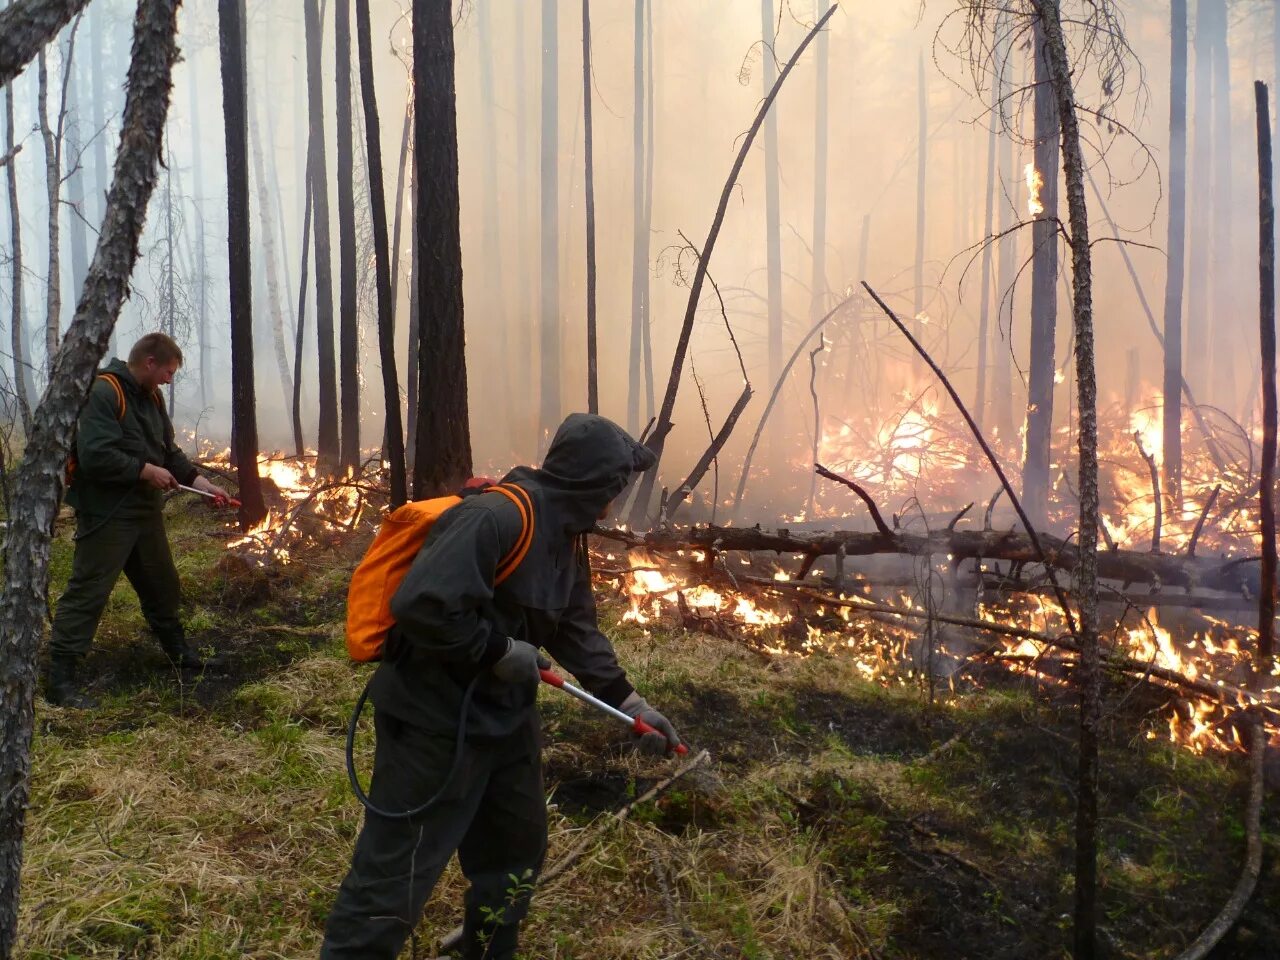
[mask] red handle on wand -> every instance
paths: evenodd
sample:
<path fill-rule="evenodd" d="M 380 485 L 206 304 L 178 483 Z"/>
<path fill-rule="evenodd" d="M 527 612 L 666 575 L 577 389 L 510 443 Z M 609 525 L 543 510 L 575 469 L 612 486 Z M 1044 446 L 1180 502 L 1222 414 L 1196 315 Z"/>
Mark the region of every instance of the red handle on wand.
<path fill-rule="evenodd" d="M 638 717 L 633 718 L 621 710 L 612 706 L 571 684 L 550 669 L 540 669 L 539 673 L 543 682 L 563 690 L 576 698 L 625 723 L 638 735 L 653 733 L 665 737 L 663 733 Z M 674 752 L 683 756 L 688 753 L 688 747 L 681 742 L 675 746 Z"/>

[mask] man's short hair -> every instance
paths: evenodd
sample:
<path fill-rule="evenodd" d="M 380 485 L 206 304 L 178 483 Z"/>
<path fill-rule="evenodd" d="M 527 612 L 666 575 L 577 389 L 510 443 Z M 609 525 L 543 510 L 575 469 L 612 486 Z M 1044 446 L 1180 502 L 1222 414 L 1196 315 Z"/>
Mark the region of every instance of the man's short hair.
<path fill-rule="evenodd" d="M 144 336 L 135 343 L 129 353 L 127 363 L 132 366 L 140 365 L 149 357 L 153 357 L 159 365 L 167 365 L 175 361 L 181 366 L 184 361 L 182 350 L 173 338 L 161 332 L 153 332 Z"/>

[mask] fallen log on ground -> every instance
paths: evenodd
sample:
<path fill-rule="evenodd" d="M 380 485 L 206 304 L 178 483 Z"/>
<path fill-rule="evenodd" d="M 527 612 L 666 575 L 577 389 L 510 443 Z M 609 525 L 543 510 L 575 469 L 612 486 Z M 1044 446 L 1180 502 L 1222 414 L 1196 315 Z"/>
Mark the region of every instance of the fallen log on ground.
<path fill-rule="evenodd" d="M 659 551 L 700 550 L 712 553 L 740 551 L 769 551 L 815 558 L 840 554 L 847 557 L 893 554 L 945 557 L 955 565 L 966 559 L 1003 560 L 1020 564 L 1040 563 L 1033 542 L 1024 534 L 1014 532 L 944 530 L 926 534 L 841 531 L 801 534 L 782 529 L 740 528 L 700 524 L 689 528 L 662 528 L 643 535 L 621 529 L 596 527 L 595 535 L 624 544 Z M 1145 583 L 1165 588 L 1216 590 L 1246 596 L 1257 596 L 1260 578 L 1256 557 L 1225 559 L 1117 550 L 1098 553 L 1098 576 L 1124 584 Z M 1076 546 L 1046 533 L 1038 534 L 1050 566 L 1067 571 L 1074 570 L 1080 558 Z"/>

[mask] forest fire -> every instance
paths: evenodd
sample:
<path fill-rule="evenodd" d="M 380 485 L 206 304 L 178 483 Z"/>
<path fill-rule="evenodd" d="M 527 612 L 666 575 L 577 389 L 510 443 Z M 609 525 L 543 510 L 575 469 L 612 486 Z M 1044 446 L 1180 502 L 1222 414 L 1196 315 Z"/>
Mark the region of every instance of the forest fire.
<path fill-rule="evenodd" d="M 1041 192 L 1044 186 L 1043 176 L 1033 163 L 1027 163 L 1024 171 L 1026 184 L 1028 192 L 1027 206 L 1028 214 L 1031 218 L 1036 218 L 1042 215 L 1045 209 L 1041 199 Z"/>

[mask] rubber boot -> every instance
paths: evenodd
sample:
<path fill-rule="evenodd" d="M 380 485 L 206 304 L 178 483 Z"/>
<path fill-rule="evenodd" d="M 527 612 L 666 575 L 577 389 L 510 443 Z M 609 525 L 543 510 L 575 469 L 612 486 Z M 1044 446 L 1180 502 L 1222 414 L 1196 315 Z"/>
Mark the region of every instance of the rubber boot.
<path fill-rule="evenodd" d="M 160 644 L 165 654 L 173 666 L 183 671 L 200 671 L 210 667 L 215 668 L 220 667 L 223 662 L 221 658 L 216 656 L 204 657 L 191 647 L 184 636 L 161 638 Z"/>
<path fill-rule="evenodd" d="M 77 679 L 79 658 L 74 656 L 56 656 L 51 658 L 47 679 L 45 695 L 48 702 L 58 706 L 82 709 L 94 708 L 97 704 L 95 700 L 87 694 Z"/>

